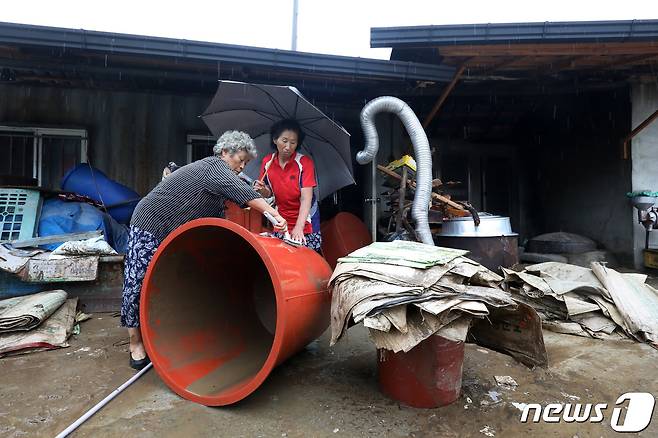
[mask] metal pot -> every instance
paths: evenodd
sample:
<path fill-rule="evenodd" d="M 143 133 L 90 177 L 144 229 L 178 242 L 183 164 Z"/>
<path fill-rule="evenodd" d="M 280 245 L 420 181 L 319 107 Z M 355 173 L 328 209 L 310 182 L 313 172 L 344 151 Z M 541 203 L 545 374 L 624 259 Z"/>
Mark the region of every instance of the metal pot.
<path fill-rule="evenodd" d="M 483 214 L 480 218 L 480 225 L 476 227 L 471 217 L 449 219 L 444 221 L 441 234 L 434 236 L 436 245 L 453 248 L 464 249 L 470 252 L 467 256 L 491 270 L 500 272 L 499 267 L 511 267 L 518 262 L 518 234 L 512 231 L 509 218 Z"/>
<path fill-rule="evenodd" d="M 480 215 L 480 225 L 476 227 L 471 217 L 463 217 L 446 220 L 444 220 L 440 235 L 447 237 L 486 237 L 509 236 L 518 236 L 518 234 L 512 232 L 510 221 L 508 217 L 504 217 L 492 215 Z"/>

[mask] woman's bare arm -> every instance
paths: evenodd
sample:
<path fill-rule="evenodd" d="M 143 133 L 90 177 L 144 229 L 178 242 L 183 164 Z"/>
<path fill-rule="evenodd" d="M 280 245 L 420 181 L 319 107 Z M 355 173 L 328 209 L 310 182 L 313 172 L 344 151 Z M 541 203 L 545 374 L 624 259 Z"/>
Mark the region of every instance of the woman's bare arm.
<path fill-rule="evenodd" d="M 313 187 L 301 187 L 300 205 L 298 217 L 295 225 L 291 233 L 291 237 L 296 240 L 303 241 L 305 240 L 303 230 L 311 208 L 312 199 L 313 195 Z"/>
<path fill-rule="evenodd" d="M 271 207 L 264 199 L 260 198 L 256 198 L 248 202 L 247 205 L 261 213 L 266 212 L 270 213 L 277 221 L 279 225 L 274 227 L 278 231 L 285 231 L 287 228 L 287 223 L 285 219 L 278 213 L 278 211 Z"/>

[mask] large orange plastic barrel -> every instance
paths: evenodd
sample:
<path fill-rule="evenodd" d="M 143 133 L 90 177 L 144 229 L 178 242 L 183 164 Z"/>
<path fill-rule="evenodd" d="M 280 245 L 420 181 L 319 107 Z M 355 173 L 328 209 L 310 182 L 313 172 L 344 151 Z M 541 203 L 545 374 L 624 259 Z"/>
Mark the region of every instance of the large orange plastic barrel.
<path fill-rule="evenodd" d="M 259 236 L 230 221 L 205 217 L 188 223 L 173 231 L 162 243 L 149 266 L 143 285 L 140 309 L 142 332 L 146 349 L 158 374 L 169 387 L 182 397 L 209 406 L 229 405 L 245 398 L 260 386 L 274 367 L 321 335 L 328 326 L 330 314 L 330 294 L 328 283 L 331 271 L 326 261 L 313 250 L 293 247 L 275 238 Z"/>
<path fill-rule="evenodd" d="M 322 251 L 325 258 L 333 270 L 337 264 L 337 259 L 343 257 L 356 250 L 372 243 L 371 236 L 366 226 L 359 218 L 352 214 L 347 212 L 340 212 L 331 219 L 321 224 L 322 242 Z"/>
<path fill-rule="evenodd" d="M 229 220 L 242 226 L 252 232 L 258 234 L 265 230 L 263 226 L 263 215 L 255 209 L 247 208 L 241 208 L 236 204 L 228 200 L 225 204 L 225 219 Z"/>
<path fill-rule="evenodd" d="M 421 408 L 433 408 L 447 405 L 457 400 L 460 394 L 462 378 L 464 353 L 464 343 L 452 341 L 437 335 L 433 335 L 426 339 L 406 353 L 402 352 L 395 353 L 387 350 L 378 350 L 378 367 L 380 388 L 384 394 L 409 406 Z"/>

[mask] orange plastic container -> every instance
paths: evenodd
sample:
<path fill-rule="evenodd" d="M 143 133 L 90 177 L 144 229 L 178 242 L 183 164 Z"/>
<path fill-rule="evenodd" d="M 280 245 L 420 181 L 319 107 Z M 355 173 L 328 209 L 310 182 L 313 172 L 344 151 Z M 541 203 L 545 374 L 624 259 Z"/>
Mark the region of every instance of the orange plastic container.
<path fill-rule="evenodd" d="M 227 201 L 225 204 L 225 218 L 240 225 L 254 233 L 260 233 L 266 229 L 263 226 L 263 215 L 255 209 L 247 208 L 242 208 L 233 202 Z"/>
<path fill-rule="evenodd" d="M 322 251 L 324 256 L 332 269 L 336 269 L 337 259 L 343 257 L 356 250 L 372 243 L 371 235 L 366 226 L 359 218 L 352 214 L 347 212 L 340 212 L 331 219 L 321 224 L 322 240 Z"/>
<path fill-rule="evenodd" d="M 433 408 L 450 404 L 456 400 L 460 394 L 462 378 L 464 353 L 464 343 L 449 340 L 434 334 L 406 353 L 402 352 L 395 353 L 387 350 L 378 350 L 378 360 L 379 382 L 380 388 L 384 394 L 406 405 L 419 408 Z"/>
<path fill-rule="evenodd" d="M 140 315 L 145 346 L 157 372 L 166 384 L 182 397 L 209 406 L 230 405 L 245 398 L 260 386 L 275 366 L 321 335 L 328 326 L 330 314 L 330 292 L 328 286 L 331 270 L 326 261 L 312 249 L 292 247 L 275 238 L 261 237 L 230 221 L 214 218 L 205 218 L 190 222 L 178 228 L 163 241 L 149 266 L 142 289 Z"/>

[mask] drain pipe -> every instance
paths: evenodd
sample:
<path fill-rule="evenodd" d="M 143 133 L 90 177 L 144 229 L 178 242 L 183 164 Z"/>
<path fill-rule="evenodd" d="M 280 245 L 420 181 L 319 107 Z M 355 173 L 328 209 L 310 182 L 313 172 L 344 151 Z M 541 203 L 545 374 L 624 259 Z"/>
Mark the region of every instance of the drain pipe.
<path fill-rule="evenodd" d="M 82 424 L 107 404 L 124 390 L 138 379 L 152 367 L 152 363 L 149 363 L 141 370 L 107 396 L 70 425 L 63 431 L 56 436 L 56 438 L 66 438 Z"/>
<path fill-rule="evenodd" d="M 372 241 L 375 242 L 377 241 L 377 192 L 376 179 L 377 175 L 376 166 L 377 164 L 375 160 L 372 160 L 371 167 L 371 196 L 370 200 L 371 204 L 371 233 Z"/>
<path fill-rule="evenodd" d="M 428 222 L 428 213 L 432 190 L 432 159 L 428 139 L 420 122 L 413 111 L 403 100 L 390 96 L 383 96 L 370 101 L 361 111 L 360 119 L 366 142 L 365 148 L 356 155 L 357 162 L 363 165 L 371 162 L 377 154 L 379 146 L 378 136 L 375 123 L 375 115 L 381 112 L 390 112 L 396 114 L 402 122 L 413 144 L 417 166 L 416 181 L 416 189 L 412 209 L 412 216 L 416 224 L 416 231 L 423 244 L 434 245 Z"/>

